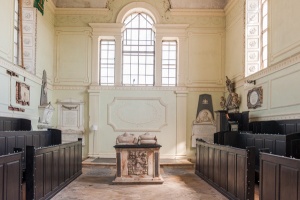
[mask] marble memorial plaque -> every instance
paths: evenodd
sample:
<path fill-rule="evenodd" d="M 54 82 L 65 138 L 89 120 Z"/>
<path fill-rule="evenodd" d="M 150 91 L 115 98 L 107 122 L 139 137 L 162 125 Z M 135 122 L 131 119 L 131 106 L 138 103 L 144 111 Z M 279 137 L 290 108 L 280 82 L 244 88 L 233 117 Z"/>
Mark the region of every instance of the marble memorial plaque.
<path fill-rule="evenodd" d="M 216 126 L 211 124 L 194 124 L 192 130 L 192 147 L 196 147 L 196 139 L 199 138 L 200 138 L 206 141 L 207 142 L 213 143 L 214 139 L 214 133 L 216 133 Z"/>
<path fill-rule="evenodd" d="M 77 111 L 68 111 L 64 110 L 63 113 L 63 126 L 68 127 L 74 127 L 78 126 L 77 121 Z"/>

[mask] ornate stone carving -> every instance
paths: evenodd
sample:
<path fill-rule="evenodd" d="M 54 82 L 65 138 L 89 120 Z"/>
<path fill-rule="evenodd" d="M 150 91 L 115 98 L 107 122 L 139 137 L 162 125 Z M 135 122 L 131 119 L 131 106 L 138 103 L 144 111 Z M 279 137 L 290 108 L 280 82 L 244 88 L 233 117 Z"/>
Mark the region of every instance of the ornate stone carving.
<path fill-rule="evenodd" d="M 227 110 L 233 112 L 238 112 L 239 107 L 240 103 L 240 98 L 237 93 L 234 92 L 234 82 L 232 82 L 226 75 L 226 86 L 229 93 L 226 101 L 225 99 L 222 95 L 220 105 L 224 110 Z"/>
<path fill-rule="evenodd" d="M 160 131 L 162 127 L 164 127 L 167 123 L 166 117 L 167 109 L 166 105 L 162 102 L 160 98 L 115 98 L 112 103 L 108 105 L 108 125 L 112 126 L 115 131 Z"/>
<path fill-rule="evenodd" d="M 155 144 L 157 143 L 157 139 L 155 135 L 151 135 L 151 134 L 147 132 L 147 133 L 144 134 L 139 136 L 139 144 Z"/>
<path fill-rule="evenodd" d="M 147 156 L 147 152 L 145 151 L 129 151 L 128 158 L 128 175 L 147 175 L 148 173 L 148 167 Z"/>
<path fill-rule="evenodd" d="M 126 132 L 124 134 L 120 135 L 116 138 L 116 144 L 119 145 L 130 145 L 137 144 L 137 138 L 132 134 L 130 134 Z"/>

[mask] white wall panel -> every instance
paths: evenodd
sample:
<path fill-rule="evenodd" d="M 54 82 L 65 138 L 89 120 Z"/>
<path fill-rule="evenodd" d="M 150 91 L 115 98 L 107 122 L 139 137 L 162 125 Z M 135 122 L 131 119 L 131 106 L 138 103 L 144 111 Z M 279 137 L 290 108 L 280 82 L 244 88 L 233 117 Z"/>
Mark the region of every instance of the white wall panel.
<path fill-rule="evenodd" d="M 300 95 L 299 91 L 300 79 L 300 70 L 299 70 L 292 73 L 280 76 L 279 77 L 272 80 L 271 81 L 270 85 L 271 91 L 270 95 L 271 105 L 271 109 L 276 108 L 281 108 L 285 107 L 290 106 L 300 105 Z"/>
<path fill-rule="evenodd" d="M 222 78 L 223 56 L 222 58 L 223 47 L 222 34 L 189 34 L 189 41 L 188 58 L 189 62 L 188 75 L 188 84 L 192 85 L 195 84 L 220 84 L 223 77 Z"/>
<path fill-rule="evenodd" d="M 284 59 L 300 51 L 300 33 L 299 35 L 300 28 L 299 17 L 300 19 L 300 14 L 299 10 L 300 6 L 300 0 L 290 0 L 288 4 L 284 1 L 270 1 L 269 12 L 270 12 L 269 17 L 270 18 L 269 22 L 270 30 L 269 32 L 270 38 L 269 42 L 270 46 L 269 51 L 270 49 L 270 59 L 271 63 L 275 63 Z"/>
<path fill-rule="evenodd" d="M 57 53 L 56 74 L 55 83 L 77 84 L 88 85 L 89 81 L 90 61 L 91 51 L 89 32 L 87 31 L 57 31 Z"/>

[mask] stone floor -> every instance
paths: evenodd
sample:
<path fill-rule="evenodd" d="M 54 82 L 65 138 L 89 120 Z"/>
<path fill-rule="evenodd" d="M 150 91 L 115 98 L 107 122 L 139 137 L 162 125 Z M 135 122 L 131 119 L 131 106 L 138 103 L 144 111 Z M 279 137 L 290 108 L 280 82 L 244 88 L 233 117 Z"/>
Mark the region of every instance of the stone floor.
<path fill-rule="evenodd" d="M 66 199 L 71 200 L 92 200 L 96 199 L 105 200 L 141 200 L 139 199 L 148 200 L 164 200 L 168 199 L 185 200 L 223 200 L 228 199 L 196 175 L 194 171 L 194 165 L 188 161 L 176 160 L 161 160 L 161 174 L 164 180 L 163 184 L 146 185 L 144 184 L 118 185 L 113 185 L 112 182 L 116 173 L 115 159 L 105 159 L 99 160 L 92 159 L 83 161 L 83 174 L 71 183 L 54 197 L 51 199 L 56 200 Z M 256 199 L 258 199 L 256 194 Z"/>

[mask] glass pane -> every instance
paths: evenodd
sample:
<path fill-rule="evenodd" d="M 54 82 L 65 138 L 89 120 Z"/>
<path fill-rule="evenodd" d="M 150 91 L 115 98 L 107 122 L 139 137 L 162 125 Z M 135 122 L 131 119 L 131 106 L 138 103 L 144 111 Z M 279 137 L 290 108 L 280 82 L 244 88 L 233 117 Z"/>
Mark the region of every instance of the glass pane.
<path fill-rule="evenodd" d="M 153 66 L 151 65 L 147 65 L 146 70 L 146 74 L 149 75 L 153 75 Z"/>
<path fill-rule="evenodd" d="M 114 69 L 109 68 L 108 71 L 108 76 L 114 76 Z"/>
<path fill-rule="evenodd" d="M 267 59 L 267 46 L 266 46 L 264 47 L 263 48 L 263 53 L 262 54 L 263 60 Z"/>
<path fill-rule="evenodd" d="M 107 76 L 108 71 L 107 68 L 105 68 L 101 67 L 101 76 Z"/>
<path fill-rule="evenodd" d="M 113 57 L 114 59 L 114 55 L 115 56 L 113 51 L 108 51 L 108 58 L 112 59 Z"/>
<path fill-rule="evenodd" d="M 113 84 L 114 84 L 114 77 L 108 77 L 108 83 Z"/>
<path fill-rule="evenodd" d="M 139 59 L 139 63 L 146 63 L 146 57 L 144 56 L 140 56 Z"/>
<path fill-rule="evenodd" d="M 151 85 L 153 85 L 153 76 L 146 76 L 146 84 Z"/>
<path fill-rule="evenodd" d="M 169 77 L 169 70 L 167 69 L 162 69 L 162 77 Z"/>
<path fill-rule="evenodd" d="M 123 84 L 130 84 L 130 75 L 123 75 Z"/>
<path fill-rule="evenodd" d="M 175 59 L 176 57 L 176 52 L 174 51 L 170 51 L 169 57 L 170 56 L 169 58 L 171 59 Z"/>
<path fill-rule="evenodd" d="M 168 85 L 168 80 L 170 79 L 166 78 L 162 78 L 162 85 Z"/>
<path fill-rule="evenodd" d="M 176 68 L 176 63 L 177 65 L 176 60 L 177 59 L 170 59 L 169 62 L 170 65 L 174 65 L 169 67 L 172 67 Z"/>
<path fill-rule="evenodd" d="M 263 19 L 262 30 L 266 30 L 268 27 L 268 18 L 266 15 Z"/>
<path fill-rule="evenodd" d="M 165 59 L 163 59 L 162 62 L 163 65 L 165 65 L 169 64 L 169 60 Z M 167 66 L 162 66 L 165 67 Z"/>
<path fill-rule="evenodd" d="M 131 67 L 131 74 L 138 74 L 138 65 L 134 64 L 132 64 Z"/>
<path fill-rule="evenodd" d="M 138 84 L 138 76 L 136 75 L 132 75 L 131 78 L 131 84 Z"/>
<path fill-rule="evenodd" d="M 174 78 L 170 78 L 169 81 L 169 85 L 174 85 L 172 86 L 176 85 L 176 79 Z"/>
<path fill-rule="evenodd" d="M 146 76 L 139 76 L 139 84 L 144 84 L 145 86 L 146 82 Z"/>
<path fill-rule="evenodd" d="M 152 56 L 148 56 L 146 59 L 146 63 L 149 64 L 153 64 L 153 57 Z"/>
<path fill-rule="evenodd" d="M 176 70 L 174 69 L 169 69 L 169 77 L 176 77 Z"/>
<path fill-rule="evenodd" d="M 268 39 L 267 35 L 268 37 L 268 32 L 264 32 L 263 35 L 262 41 L 263 40 L 262 42 L 264 46 L 268 44 Z"/>
<path fill-rule="evenodd" d="M 128 72 L 131 76 L 130 80 L 131 84 L 140 84 L 144 85 L 147 84 L 144 78 L 145 74 L 150 74 L 153 81 L 154 57 L 154 35 L 152 29 L 153 20 L 145 13 L 135 13 L 135 15 L 132 14 L 125 19 L 126 24 L 125 25 L 125 29 L 123 33 L 123 56 L 124 56 L 123 63 L 123 74 Z M 125 70 L 127 63 L 131 66 L 130 70 Z M 126 59 L 124 55 L 128 56 L 131 59 Z M 132 76 L 136 74 L 138 76 Z M 150 69 L 148 68 L 150 65 Z"/>
<path fill-rule="evenodd" d="M 167 51 L 163 51 L 163 53 L 162 58 L 165 59 L 169 59 L 169 52 Z"/>
<path fill-rule="evenodd" d="M 107 83 L 108 80 L 106 76 L 102 77 L 104 76 L 101 76 L 101 83 Z"/>
<path fill-rule="evenodd" d="M 123 74 L 130 74 L 130 64 L 125 64 L 127 65 L 123 65 Z"/>
<path fill-rule="evenodd" d="M 262 8 L 262 16 L 264 16 L 268 14 L 268 3 L 269 2 L 265 1 L 262 6 L 263 10 Z"/>
<path fill-rule="evenodd" d="M 130 63 L 130 59 L 131 61 L 130 56 L 124 56 L 123 59 L 123 63 Z"/>
<path fill-rule="evenodd" d="M 146 51 L 146 46 L 139 46 L 139 51 Z"/>
<path fill-rule="evenodd" d="M 139 74 L 144 74 L 142 75 L 146 74 L 146 66 L 144 65 L 139 65 Z"/>

